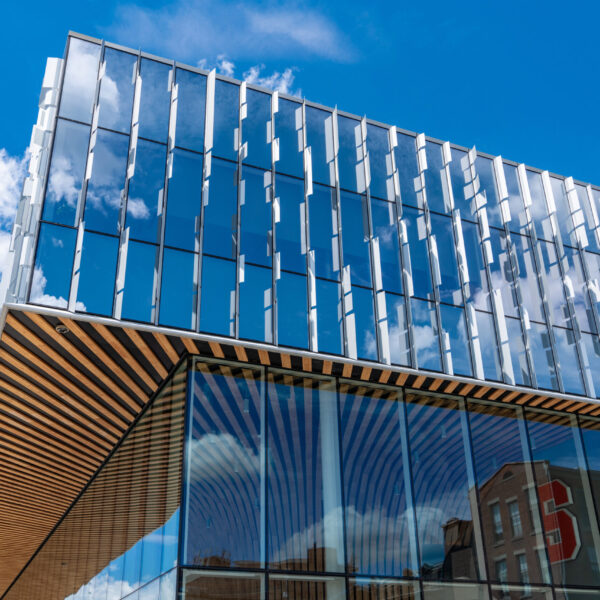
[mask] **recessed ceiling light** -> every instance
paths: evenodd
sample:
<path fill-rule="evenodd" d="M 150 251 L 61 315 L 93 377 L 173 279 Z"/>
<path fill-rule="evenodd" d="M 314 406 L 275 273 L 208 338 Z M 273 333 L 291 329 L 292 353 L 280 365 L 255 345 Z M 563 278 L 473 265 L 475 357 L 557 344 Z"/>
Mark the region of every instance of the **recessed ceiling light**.
<path fill-rule="evenodd" d="M 59 325 L 56 325 L 55 329 L 59 334 L 63 334 L 63 335 L 69 332 L 69 330 L 66 326 L 62 324 L 57 324 Z"/>

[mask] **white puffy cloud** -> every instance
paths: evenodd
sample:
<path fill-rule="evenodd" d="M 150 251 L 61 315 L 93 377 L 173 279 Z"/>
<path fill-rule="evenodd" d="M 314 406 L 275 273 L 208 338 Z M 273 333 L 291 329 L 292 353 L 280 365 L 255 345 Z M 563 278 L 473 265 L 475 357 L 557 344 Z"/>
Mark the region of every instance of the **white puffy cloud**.
<path fill-rule="evenodd" d="M 134 219 L 148 219 L 150 215 L 150 212 L 143 199 L 139 198 L 129 198 L 127 202 L 127 213 L 131 215 Z"/>
<path fill-rule="evenodd" d="M 27 158 L 26 154 L 22 157 L 15 157 L 10 155 L 3 147 L 0 151 L 0 227 L 6 229 L 11 227 L 15 216 L 19 199 L 26 166 Z"/>
<path fill-rule="evenodd" d="M 283 72 L 275 71 L 269 75 L 263 75 L 262 72 L 265 67 L 262 63 L 261 65 L 255 65 L 243 73 L 243 79 L 249 83 L 257 85 L 283 93 L 295 96 L 302 96 L 301 89 L 293 89 L 293 85 L 295 77 L 293 68 L 285 68 Z"/>

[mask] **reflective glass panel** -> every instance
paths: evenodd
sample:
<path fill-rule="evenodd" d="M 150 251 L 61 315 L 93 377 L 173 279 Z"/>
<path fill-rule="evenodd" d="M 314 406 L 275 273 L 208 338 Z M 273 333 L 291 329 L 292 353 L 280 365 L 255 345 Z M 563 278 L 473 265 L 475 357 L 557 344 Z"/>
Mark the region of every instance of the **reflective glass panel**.
<path fill-rule="evenodd" d="M 202 260 L 202 284 L 200 318 L 200 331 L 230 336 L 234 336 L 235 313 L 236 265 L 234 261 L 205 256 Z"/>
<path fill-rule="evenodd" d="M 316 279 L 317 321 L 317 339 L 318 351 L 335 354 L 343 354 L 342 333 L 342 313 L 340 295 L 340 287 L 339 283 L 320 279 Z"/>
<path fill-rule="evenodd" d="M 507 237 L 504 231 L 493 228 L 490 228 L 490 238 L 493 257 L 493 262 L 489 265 L 492 285 L 493 288 L 501 292 L 503 307 L 504 311 L 507 316 L 518 317 L 518 305 L 513 287 L 513 272 L 511 263 L 509 258 Z"/>
<path fill-rule="evenodd" d="M 261 440 L 264 426 L 262 370 L 196 361 L 191 375 L 192 402 L 187 459 L 187 471 L 184 561 L 186 565 L 207 566 L 226 568 L 235 567 L 258 568 L 262 566 L 264 550 L 261 546 L 263 521 L 261 515 L 262 486 L 264 481 L 264 444 Z"/>
<path fill-rule="evenodd" d="M 156 277 L 158 247 L 148 244 L 129 241 L 127 248 L 127 261 L 126 266 L 124 294 L 122 306 L 122 318 L 138 321 L 151 322 L 154 311 L 154 289 Z"/>
<path fill-rule="evenodd" d="M 576 342 L 573 330 L 557 327 L 553 327 L 555 347 L 560 368 L 561 378 L 565 392 L 576 394 L 585 394 L 585 390 L 583 385 L 581 369 L 577 354 Z"/>
<path fill-rule="evenodd" d="M 470 181 L 470 173 L 467 154 L 465 151 L 452 147 L 451 150 L 451 161 L 449 165 L 454 202 L 454 207 L 460 211 L 460 216 L 465 219 L 476 220 L 471 209 L 471 197 L 467 197 L 466 179 Z"/>
<path fill-rule="evenodd" d="M 280 98 L 278 104 L 278 111 L 274 114 L 275 134 L 279 140 L 279 161 L 275 162 L 275 171 L 303 178 L 304 173 L 303 156 L 302 121 L 302 105 L 296 102 Z"/>
<path fill-rule="evenodd" d="M 479 225 L 465 221 L 461 221 L 461 225 L 465 250 L 468 275 L 469 280 L 466 286 L 467 294 L 467 300 L 472 301 L 475 306 L 479 309 L 490 311 L 491 307 L 489 296 L 489 290 L 484 261 L 482 248 L 479 235 L 478 226 Z"/>
<path fill-rule="evenodd" d="M 268 427 L 268 483 L 267 494 L 268 550 L 267 565 L 272 568 L 300 571 L 343 571 L 345 562 L 343 546 L 340 459 L 335 385 L 333 381 L 312 379 L 272 371 L 268 373 L 267 401 Z"/>
<path fill-rule="evenodd" d="M 529 318 L 538 321 L 545 322 L 538 280 L 536 272 L 532 246 L 530 238 L 516 234 L 511 235 L 511 242 L 514 247 L 513 257 L 516 257 L 516 269 L 518 276 L 521 295 L 523 306 L 527 310 Z"/>
<path fill-rule="evenodd" d="M 524 203 L 521 195 L 517 169 L 515 165 L 503 163 L 505 179 L 509 196 L 509 207 L 511 215 L 511 219 L 508 225 L 512 232 L 526 234 L 528 229 L 524 207 Z"/>
<path fill-rule="evenodd" d="M 339 260 L 337 210 L 336 192 L 333 188 L 315 184 L 313 188 L 313 194 L 308 198 L 309 216 L 310 248 L 314 253 L 315 273 L 317 277 L 322 277 L 339 281 Z"/>
<path fill-rule="evenodd" d="M 308 598 L 313 598 L 321 600 L 343 600 L 345 597 L 345 579 L 337 577 L 309 577 L 293 576 L 289 577 L 281 575 L 271 575 L 269 578 L 269 598 L 275 600 L 304 600 Z"/>
<path fill-rule="evenodd" d="M 587 187 L 580 184 L 575 184 L 578 199 L 584 219 L 587 234 L 587 238 L 590 250 L 596 252 L 600 252 L 600 248 L 596 234 L 596 220 L 600 206 L 598 204 L 598 192 L 595 190 L 589 193 Z"/>
<path fill-rule="evenodd" d="M 472 370 L 470 356 L 470 350 L 467 333 L 466 326 L 464 309 L 462 308 L 441 304 L 440 309 L 443 333 L 448 335 L 450 346 L 450 352 L 452 364 L 452 373 L 461 375 L 472 376 Z"/>
<path fill-rule="evenodd" d="M 56 127 L 55 135 L 42 219 L 66 225 L 75 225 L 75 216 L 83 181 L 88 148 L 90 128 L 80 124 L 58 119 Z"/>
<path fill-rule="evenodd" d="M 573 245 L 577 245 L 576 239 L 573 235 L 573 224 L 569 208 L 564 181 L 555 177 L 550 177 L 551 186 L 554 198 L 555 210 L 556 219 L 563 244 Z"/>
<path fill-rule="evenodd" d="M 124 189 L 127 165 L 129 137 L 100 129 L 97 132 L 96 142 L 93 151 L 92 173 L 88 183 L 84 216 L 86 229 L 115 234 L 119 232 L 121 205 Z"/>
<path fill-rule="evenodd" d="M 375 331 L 375 322 L 372 290 L 356 286 L 352 286 L 352 295 L 353 317 L 355 330 L 357 353 L 358 358 L 374 360 L 377 360 L 377 341 Z M 351 321 L 347 317 L 348 328 L 351 329 Z"/>
<path fill-rule="evenodd" d="M 135 161 L 135 172 L 129 184 L 127 208 L 126 226 L 130 228 L 130 238 L 156 243 L 159 241 L 159 212 L 162 207 L 162 197 L 164 188 L 166 149 L 165 145 L 138 139 Z"/>
<path fill-rule="evenodd" d="M 159 324 L 187 329 L 194 329 L 197 298 L 196 274 L 198 256 L 193 253 L 165 248 L 163 256 Z"/>
<path fill-rule="evenodd" d="M 233 575 L 229 572 L 210 571 L 206 572 L 198 571 L 184 571 L 182 588 L 184 600 L 207 600 L 211 598 L 221 598 L 231 600 L 263 600 L 262 587 L 263 574 L 243 573 Z"/>
<path fill-rule="evenodd" d="M 105 66 L 105 71 L 100 84 L 99 111 L 98 124 L 102 127 L 125 133 L 130 131 L 132 115 L 132 105 L 134 92 L 135 74 L 138 56 L 110 48 L 105 48 L 104 58 Z"/>
<path fill-rule="evenodd" d="M 515 382 L 518 385 L 524 385 L 531 386 L 531 381 L 522 332 L 521 323 L 519 319 L 507 317 L 505 319 L 507 330 L 511 359 Z"/>
<path fill-rule="evenodd" d="M 371 198 L 371 206 L 373 233 L 373 237 L 377 240 L 382 284 L 384 290 L 396 293 L 402 293 L 402 289 L 397 213 L 395 204 Z"/>
<path fill-rule="evenodd" d="M 477 334 L 485 379 L 500 381 L 502 380 L 502 372 L 499 360 L 497 341 L 493 316 L 491 313 L 476 311 Z"/>
<path fill-rule="evenodd" d="M 530 209 L 536 232 L 539 238 L 551 241 L 553 238 L 551 225 L 548 216 L 546 201 L 541 174 L 533 171 L 527 170 L 527 177 L 532 203 Z"/>
<path fill-rule="evenodd" d="M 414 296 L 422 298 L 433 299 L 433 291 L 429 260 L 429 254 L 426 233 L 426 226 L 424 213 L 413 208 L 405 207 L 403 211 L 403 221 L 406 228 L 410 255 L 413 288 Z"/>
<path fill-rule="evenodd" d="M 234 84 L 217 79 L 215 83 L 214 118 L 213 147 L 213 151 L 216 156 L 232 160 L 237 160 L 237 136 L 239 129 L 239 86 Z"/>
<path fill-rule="evenodd" d="M 369 186 L 371 197 L 375 197 L 385 199 L 391 201 L 395 201 L 395 195 L 392 166 L 392 157 L 390 149 L 389 136 L 390 134 L 388 130 L 368 123 L 367 128 L 367 149 L 369 160 L 368 166 L 370 178 Z"/>
<path fill-rule="evenodd" d="M 103 315 L 112 315 L 114 289 L 119 243 L 118 238 L 86 232 L 84 236 L 79 275 L 76 310 Z"/>
<path fill-rule="evenodd" d="M 489 577 L 493 580 L 499 580 L 498 561 L 505 560 L 504 581 L 519 582 L 524 569 L 516 554 L 522 550 L 530 583 L 549 583 L 549 573 L 545 562 L 541 563 L 538 558 L 538 549 L 544 545 L 539 509 L 535 492 L 535 483 L 533 469 L 530 461 L 525 426 L 519 409 L 469 402 L 469 416 L 483 538 L 485 546 Z M 513 526 L 517 517 L 520 530 Z"/>
<path fill-rule="evenodd" d="M 583 417 L 579 419 L 579 425 L 583 441 L 588 468 L 587 469 L 593 495 L 596 505 L 596 513 L 597 519 L 600 515 L 600 505 L 598 504 L 600 500 L 600 421 L 595 419 Z"/>
<path fill-rule="evenodd" d="M 443 174 L 442 153 L 442 145 L 427 140 L 425 148 L 427 161 L 427 168 L 425 172 L 425 186 L 427 197 L 427 204 L 431 210 L 442 213 L 448 212 L 450 208 L 448 200 L 445 196 L 445 192 L 442 180 Z"/>
<path fill-rule="evenodd" d="M 489 600 L 488 589 L 486 585 L 478 584 L 468 584 L 458 583 L 454 584 L 444 583 L 438 583 L 434 584 L 428 583 L 423 583 L 423 600 Z"/>
<path fill-rule="evenodd" d="M 36 255 L 36 259 L 29 297 L 29 302 L 36 304 L 66 308 L 68 304 L 77 230 L 46 224 L 41 224 Z"/>
<path fill-rule="evenodd" d="M 552 351 L 547 326 L 545 325 L 532 322 L 528 332 L 529 340 L 538 388 L 558 390 L 558 384 Z"/>
<path fill-rule="evenodd" d="M 471 460 L 467 437 L 466 414 L 457 401 L 442 398 L 408 394 L 406 397 L 416 516 L 422 577 L 426 579 L 479 579 L 482 575 L 483 559 L 479 536 L 479 526 L 473 523 L 474 517 L 471 507 L 471 490 L 473 486 Z"/>
<path fill-rule="evenodd" d="M 441 284 L 439 287 L 440 301 L 462 306 L 463 302 L 460 280 L 458 273 L 458 268 L 456 254 L 456 247 L 453 230 L 452 218 L 436 214 L 431 214 L 432 241 L 434 238 L 437 251 L 437 257 L 441 278 Z"/>
<path fill-rule="evenodd" d="M 272 342 L 272 270 L 257 266 L 245 265 L 239 286 L 239 338 L 268 342 Z"/>
<path fill-rule="evenodd" d="M 552 600 L 553 598 L 552 591 L 547 588 L 529 587 L 531 586 L 522 587 L 504 584 L 506 585 L 501 585 L 491 586 L 492 594 L 492 600 L 519 600 L 523 599 L 532 600 Z M 521 553 L 519 556 L 523 556 Z"/>
<path fill-rule="evenodd" d="M 335 186 L 335 174 L 333 148 L 333 119 L 332 114 L 323 110 L 306 106 L 306 134 L 307 146 L 311 148 L 310 152 L 312 163 L 312 173 L 313 181 L 331 186 Z"/>
<path fill-rule="evenodd" d="M 202 155 L 175 148 L 172 154 L 172 166 L 168 183 L 166 214 L 165 245 L 192 251 L 199 251 L 199 226 L 202 197 Z"/>
<path fill-rule="evenodd" d="M 203 252 L 227 258 L 236 258 L 236 249 L 237 189 L 237 164 L 213 158 L 208 188 L 205 192 L 204 200 L 203 245 Z"/>
<path fill-rule="evenodd" d="M 497 193 L 496 184 L 495 172 L 492 159 L 478 155 L 475 162 L 475 167 L 480 183 L 480 193 L 484 193 L 487 200 L 486 209 L 488 220 L 491 226 L 503 228 L 503 223 L 500 211 L 499 201 Z"/>
<path fill-rule="evenodd" d="M 360 121 L 342 116 L 338 116 L 337 120 L 338 126 L 339 151 L 338 156 L 338 166 L 340 185 L 341 188 L 357 193 L 362 193 L 366 191 L 365 180 L 365 167 L 363 153 L 363 149 L 361 125 Z"/>
<path fill-rule="evenodd" d="M 592 503 L 581 439 L 573 416 L 558 417 L 554 414 L 526 411 L 527 423 L 533 459 L 540 466 L 536 468 L 537 487 L 549 559 L 554 583 L 566 585 L 587 585 L 598 586 L 600 581 L 598 534 L 598 528 Z"/>
<path fill-rule="evenodd" d="M 542 273 L 542 278 L 553 322 L 560 325 L 569 325 L 568 314 L 568 310 L 565 301 L 562 280 L 556 248 L 555 244 L 541 240 L 538 243 L 540 259 L 540 265 Z"/>
<path fill-rule="evenodd" d="M 171 91 L 170 86 L 172 74 L 172 70 L 169 65 L 142 58 L 140 66 L 140 73 L 142 81 L 139 114 L 139 136 L 161 142 L 167 142 L 171 98 Z"/>
<path fill-rule="evenodd" d="M 436 317 L 435 306 L 433 303 L 413 298 L 410 302 L 412 316 L 413 334 L 413 342 L 417 360 L 417 364 L 413 367 L 436 371 L 441 371 L 440 351 L 437 321 Z"/>
<path fill-rule="evenodd" d="M 404 297 L 395 294 L 385 293 L 389 344 L 390 357 L 392 363 L 406 366 L 410 366 L 411 362 L 409 348 L 408 325 L 406 317 L 406 312 L 404 304 Z"/>
<path fill-rule="evenodd" d="M 271 172 L 244 166 L 242 170 L 242 182 L 240 192 L 240 211 L 241 215 L 240 232 L 240 254 L 244 255 L 245 261 L 265 266 L 271 266 L 272 205 L 271 198 L 272 189 L 271 182 Z"/>
<path fill-rule="evenodd" d="M 60 116 L 90 124 L 92 115 L 92 109 L 95 98 L 99 61 L 101 49 L 100 45 L 92 43 L 76 38 L 70 37 L 66 68 L 62 89 L 60 105 Z"/>
<path fill-rule="evenodd" d="M 246 93 L 247 115 L 242 124 L 243 139 L 247 146 L 247 155 L 244 159 L 244 163 L 250 164 L 265 169 L 271 169 L 271 146 L 269 136 L 271 124 L 271 95 L 252 89 L 248 89 Z"/>
<path fill-rule="evenodd" d="M 406 487 L 408 463 L 403 451 L 406 447 L 404 413 L 399 390 L 378 389 L 340 382 L 341 431 L 345 508 L 346 535 L 348 551 L 347 566 L 349 572 L 359 574 L 403 576 L 417 576 L 416 549 L 410 546 L 414 541 L 413 520 L 409 517 L 411 504 Z"/>
<path fill-rule="evenodd" d="M 600 341 L 596 335 L 585 333 L 581 333 L 582 350 L 583 352 L 592 377 L 596 397 L 600 396 Z"/>
<path fill-rule="evenodd" d="M 307 299 L 307 276 L 286 272 L 282 272 L 276 284 L 277 296 L 277 302 L 278 344 L 300 348 L 308 348 L 308 322 Z"/>
<path fill-rule="evenodd" d="M 175 140 L 177 146 L 196 151 L 201 153 L 204 148 L 205 111 L 206 97 L 206 76 L 182 69 L 176 68 L 177 96 L 177 114 Z"/>
<path fill-rule="evenodd" d="M 571 280 L 573 291 L 573 302 L 575 310 L 575 314 L 580 328 L 585 331 L 595 332 L 596 328 L 594 322 L 593 316 L 589 308 L 590 304 L 587 292 L 587 285 L 581 262 L 581 256 L 578 250 L 565 246 L 564 251 L 563 267 L 565 274 Z"/>
<path fill-rule="evenodd" d="M 371 287 L 371 269 L 369 243 L 369 227 L 367 201 L 367 197 L 347 192 L 341 192 L 341 211 L 343 258 L 344 266 L 350 268 L 351 283 Z"/>
<path fill-rule="evenodd" d="M 306 274 L 306 264 L 305 217 L 306 205 L 304 199 L 304 186 L 301 180 L 276 174 L 275 194 L 279 200 L 279 219 L 276 218 L 276 246 L 280 256 L 280 265 L 282 269 Z"/>
<path fill-rule="evenodd" d="M 415 207 L 419 206 L 416 190 L 417 189 L 417 180 L 419 176 L 416 151 L 415 140 L 413 136 L 408 135 L 398 132 L 397 137 L 397 145 L 395 149 L 396 168 L 398 172 L 400 185 L 402 204 Z"/>
<path fill-rule="evenodd" d="M 348 596 L 350 600 L 419 600 L 421 596 L 418 582 L 404 581 L 399 581 L 395 579 L 385 579 L 361 577 L 354 579 L 350 579 L 348 585 Z"/>

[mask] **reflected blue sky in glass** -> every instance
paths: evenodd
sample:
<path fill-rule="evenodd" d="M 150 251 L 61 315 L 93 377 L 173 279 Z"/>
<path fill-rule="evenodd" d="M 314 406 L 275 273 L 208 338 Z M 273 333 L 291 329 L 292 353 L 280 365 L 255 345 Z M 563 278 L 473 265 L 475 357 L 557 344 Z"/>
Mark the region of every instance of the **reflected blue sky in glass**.
<path fill-rule="evenodd" d="M 284 99 L 279 99 L 278 111 L 274 114 L 275 134 L 279 141 L 279 159 L 275 164 L 275 168 L 277 172 L 299 177 L 303 177 L 304 172 L 303 159 L 302 120 L 302 104 Z"/>
<path fill-rule="evenodd" d="M 539 238 L 549 241 L 553 241 L 552 230 L 547 211 L 545 195 L 542 182 L 542 177 L 540 173 L 528 170 L 526 172 L 532 203 L 530 209 L 536 232 Z"/>
<path fill-rule="evenodd" d="M 395 204 L 371 198 L 371 210 L 373 230 L 373 235 L 379 242 L 379 254 L 381 266 L 382 285 L 384 290 L 402 294 L 402 287 L 398 230 L 397 213 Z"/>
<path fill-rule="evenodd" d="M 425 185 L 427 197 L 427 203 L 430 209 L 437 212 L 444 213 L 448 212 L 448 208 L 444 196 L 444 188 L 442 180 L 443 175 L 442 148 L 440 144 L 434 142 L 428 141 L 425 146 L 427 162 L 427 169 L 425 172 Z"/>
<path fill-rule="evenodd" d="M 202 168 L 203 164 L 202 155 L 197 154 L 183 150 L 175 149 L 172 155 L 172 170 L 168 185 L 166 215 L 165 244 L 174 247 L 194 251 L 199 250 L 199 231 L 202 196 Z"/>
<path fill-rule="evenodd" d="M 514 250 L 513 254 L 516 258 L 519 283 L 523 305 L 528 312 L 529 318 L 541 322 L 545 322 L 539 285 L 535 264 L 532 244 L 530 238 L 514 233 L 511 237 L 511 242 L 514 246 Z M 558 300 L 560 297 L 561 290 L 557 288 L 552 291 L 552 297 Z M 553 285 L 549 279 L 548 284 Z"/>
<path fill-rule="evenodd" d="M 58 119 L 56 126 L 53 151 L 49 174 L 42 219 L 70 226 L 75 225 L 75 216 L 84 176 L 88 147 L 90 130 L 87 126 Z"/>
<path fill-rule="evenodd" d="M 100 45 L 74 38 L 69 38 L 69 46 L 61 99 L 60 116 L 87 123 L 91 123 L 92 111 L 96 87 L 98 68 L 101 49 Z"/>
<path fill-rule="evenodd" d="M 583 352 L 589 366 L 593 382 L 596 397 L 600 397 L 600 342 L 597 336 L 589 333 L 582 333 L 581 336 Z"/>
<path fill-rule="evenodd" d="M 509 207 L 511 215 L 511 219 L 508 224 L 511 232 L 526 234 L 528 229 L 523 199 L 522 199 L 516 166 L 508 163 L 503 163 L 505 179 L 509 196 Z"/>
<path fill-rule="evenodd" d="M 236 253 L 235 237 L 236 233 L 237 197 L 237 165 L 227 161 L 212 159 L 211 172 L 208 187 L 204 201 L 203 244 L 203 252 L 227 258 L 235 258 Z"/>
<path fill-rule="evenodd" d="M 237 146 L 235 135 L 239 128 L 239 86 L 225 81 L 217 80 L 215 83 L 215 98 L 213 144 L 213 151 L 216 156 L 232 160 L 237 160 Z"/>
<path fill-rule="evenodd" d="M 472 301 L 475 306 L 480 309 L 490 311 L 491 309 L 491 304 L 489 296 L 489 290 L 482 249 L 480 242 L 478 226 L 476 224 L 462 220 L 461 224 L 463 235 L 469 281 L 466 286 L 466 299 Z"/>
<path fill-rule="evenodd" d="M 559 231 L 563 244 L 572 245 L 577 246 L 577 241 L 573 233 L 573 223 L 570 215 L 570 211 L 565 188 L 564 180 L 554 177 L 550 177 L 551 188 L 553 193 L 556 216 Z"/>
<path fill-rule="evenodd" d="M 564 245 L 564 258 L 562 262 L 563 268 L 566 276 L 570 278 L 573 289 L 573 302 L 575 310 L 575 314 L 580 328 L 584 331 L 595 332 L 596 328 L 591 311 L 588 308 L 590 304 L 587 294 L 587 286 L 579 252 L 573 248 Z"/>
<path fill-rule="evenodd" d="M 362 359 L 377 360 L 377 341 L 375 335 L 375 321 L 372 290 L 352 285 L 352 299 L 356 338 L 357 356 Z"/>
<path fill-rule="evenodd" d="M 305 234 L 304 217 L 305 213 L 304 190 L 303 181 L 277 174 L 275 181 L 275 193 L 279 200 L 279 220 L 275 225 L 276 248 L 280 255 L 280 268 L 299 273 L 306 273 Z"/>
<path fill-rule="evenodd" d="M 502 372 L 499 358 L 497 340 L 496 334 L 494 326 L 493 315 L 490 313 L 480 311 L 476 311 L 476 320 L 478 333 L 478 337 L 485 379 L 502 381 Z"/>
<path fill-rule="evenodd" d="M 87 232 L 84 236 L 81 260 L 79 282 L 77 294 L 77 310 L 108 316 L 112 315 L 114 289 L 119 243 L 119 238 L 111 237 Z"/>
<path fill-rule="evenodd" d="M 390 357 L 392 363 L 405 366 L 410 366 L 411 362 L 409 349 L 408 326 L 406 316 L 406 310 L 404 304 L 404 297 L 390 293 L 385 293 Z"/>
<path fill-rule="evenodd" d="M 333 143 L 333 135 L 332 114 L 323 110 L 307 106 L 305 110 L 306 114 L 306 136 L 307 144 L 311 149 L 313 181 L 331 186 L 335 185 L 334 168 Z"/>
<path fill-rule="evenodd" d="M 46 224 L 42 224 L 40 229 L 37 254 L 29 300 L 31 303 L 66 308 L 68 302 L 77 231 L 73 229 Z"/>
<path fill-rule="evenodd" d="M 339 242 L 337 218 L 337 204 L 335 190 L 315 183 L 313 190 L 313 194 L 308 198 L 310 242 L 310 249 L 314 252 L 315 260 L 315 273 L 317 277 L 339 280 Z"/>
<path fill-rule="evenodd" d="M 175 142 L 177 146 L 202 153 L 204 146 L 205 109 L 206 99 L 206 76 L 179 68 L 176 68 L 176 81 L 178 90 L 177 99 L 177 116 L 175 136 Z"/>
<path fill-rule="evenodd" d="M 304 275 L 282 272 L 276 284 L 277 296 L 277 310 L 278 344 L 299 348 L 308 348 L 308 322 L 307 299 L 307 279 Z"/>
<path fill-rule="evenodd" d="M 456 255 L 456 246 L 454 238 L 453 227 L 451 218 L 445 216 L 432 213 L 430 216 L 431 220 L 431 227 L 432 235 L 436 241 L 441 279 L 441 284 L 439 288 L 440 301 L 462 306 L 463 300 L 461 286 L 458 271 L 458 267 Z"/>
<path fill-rule="evenodd" d="M 411 298 L 411 308 L 413 328 L 413 342 L 417 360 L 417 365 L 414 365 L 415 368 L 421 368 L 436 371 L 441 371 L 441 365 L 438 329 L 434 304 L 423 300 Z"/>
<path fill-rule="evenodd" d="M 270 130 L 271 118 L 271 95 L 256 90 L 248 89 L 246 95 L 247 111 L 247 115 L 242 124 L 242 130 L 243 140 L 247 145 L 247 155 L 244 159 L 244 163 L 265 169 L 271 169 L 271 145 L 267 135 Z"/>
<path fill-rule="evenodd" d="M 574 334 L 572 330 L 565 329 L 558 327 L 553 327 L 555 346 L 563 385 L 566 393 L 581 394 L 585 394 L 577 353 Z"/>
<path fill-rule="evenodd" d="M 342 116 L 338 116 L 338 136 L 339 142 L 338 161 L 339 183 L 341 188 L 357 193 L 365 191 L 365 172 L 362 142 L 361 123 L 357 120 Z"/>
<path fill-rule="evenodd" d="M 433 291 L 429 260 L 429 253 L 427 245 L 425 220 L 423 212 L 406 206 L 403 210 L 403 221 L 406 227 L 409 245 L 414 296 L 426 299 L 433 298 Z"/>
<path fill-rule="evenodd" d="M 91 176 L 88 182 L 84 215 L 85 228 L 111 234 L 118 234 L 120 223 L 121 207 L 124 190 L 128 155 L 129 137 L 100 129 L 97 133 L 96 142 L 93 152 L 93 164 Z"/>
<path fill-rule="evenodd" d="M 317 323 L 317 337 L 318 351 L 328 353 L 339 354 L 343 354 L 342 331 L 342 315 L 340 293 L 341 292 L 339 283 L 329 281 L 320 279 L 316 279 Z"/>
<path fill-rule="evenodd" d="M 531 322 L 531 326 L 528 332 L 531 347 L 531 351 L 538 387 L 546 389 L 558 390 L 558 385 L 555 368 L 548 331 L 546 325 Z"/>
<path fill-rule="evenodd" d="M 415 140 L 413 136 L 408 135 L 398 132 L 397 137 L 397 145 L 395 149 L 395 156 L 396 168 L 398 172 L 402 204 L 417 207 L 418 203 L 416 192 L 416 180 L 419 176 L 416 151 Z"/>
<path fill-rule="evenodd" d="M 371 196 L 391 201 L 395 200 L 394 180 L 392 174 L 392 157 L 390 147 L 390 134 L 388 130 L 368 123 L 367 128 L 367 149 L 369 160 L 369 167 L 370 179 L 369 188 Z"/>
<path fill-rule="evenodd" d="M 369 226 L 366 196 L 362 196 L 348 192 L 341 192 L 341 201 L 342 242 L 343 252 L 343 262 L 345 267 L 350 266 L 351 283 L 372 287 L 369 242 Z"/>
<path fill-rule="evenodd" d="M 523 339 L 521 324 L 519 320 L 514 318 L 506 317 L 505 322 L 506 322 L 508 337 L 512 366 L 516 385 L 531 385 L 531 380 L 525 352 L 525 347 Z"/>
<path fill-rule="evenodd" d="M 166 149 L 165 145 L 143 140 L 138 140 L 135 162 L 135 172 L 129 184 L 127 208 L 126 226 L 130 228 L 130 238 L 156 243 L 159 241 L 159 225 L 158 214 L 162 204 L 162 195 L 164 188 Z"/>
<path fill-rule="evenodd" d="M 444 333 L 448 334 L 450 343 L 450 349 L 454 374 L 472 376 L 472 369 L 470 357 L 470 349 L 467 334 L 464 309 L 452 306 L 441 304 L 440 307 L 442 326 Z"/>
<path fill-rule="evenodd" d="M 594 252 L 600 253 L 600 247 L 594 231 L 595 227 L 595 219 L 593 215 L 593 209 L 595 209 L 597 214 L 599 206 L 600 195 L 596 190 L 592 190 L 591 199 L 585 186 L 579 184 L 575 184 L 578 201 L 583 212 L 585 227 L 587 235 L 588 249 Z"/>
<path fill-rule="evenodd" d="M 161 142 L 167 142 L 171 93 L 170 88 L 171 66 L 142 57 L 140 67 L 140 73 L 142 81 L 139 114 L 139 137 Z"/>
<path fill-rule="evenodd" d="M 493 289 L 500 290 L 502 298 L 504 312 L 507 316 L 518 317 L 518 306 L 513 288 L 513 275 L 512 266 L 509 259 L 507 244 L 507 240 L 505 232 L 494 228 L 490 228 L 490 238 L 493 257 L 493 262 L 489 265 L 490 269 L 491 281 Z"/>
<path fill-rule="evenodd" d="M 165 248 L 163 258 L 159 324 L 187 329 L 195 329 L 194 315 L 197 299 L 197 291 L 195 283 L 195 272 L 197 268 L 197 255 L 187 252 Z"/>
<path fill-rule="evenodd" d="M 245 265 L 243 279 L 239 285 L 239 338 L 272 342 L 272 270 L 257 266 Z"/>
<path fill-rule="evenodd" d="M 471 197 L 467 198 L 466 191 L 466 180 L 470 180 L 470 173 L 468 166 L 467 154 L 465 151 L 451 147 L 451 161 L 449 165 L 454 202 L 454 207 L 460 211 L 460 215 L 463 219 L 476 220 L 472 212 Z"/>
<path fill-rule="evenodd" d="M 240 254 L 244 255 L 245 261 L 265 266 L 271 266 L 272 205 L 271 198 L 271 172 L 244 166 L 242 170 L 242 183 L 240 203 L 241 218 L 240 229 Z"/>
<path fill-rule="evenodd" d="M 480 193 L 484 193 L 487 200 L 486 209 L 489 224 L 493 226 L 503 228 L 503 223 L 501 217 L 499 201 L 497 193 L 495 173 L 492 159 L 485 157 L 481 155 L 477 155 L 475 162 L 475 167 L 480 183 Z"/>
<path fill-rule="evenodd" d="M 157 254 L 158 248 L 153 245 L 130 241 L 127 248 L 127 257 L 125 281 L 122 309 L 122 318 L 147 322 L 151 321 L 154 305 L 154 286 Z"/>
<path fill-rule="evenodd" d="M 568 325 L 567 319 L 567 307 L 566 307 L 561 275 L 555 243 L 539 240 L 538 244 L 540 260 L 540 266 L 552 319 L 555 324 L 562 325 Z"/>
<path fill-rule="evenodd" d="M 215 258 L 205 255 L 202 260 L 202 284 L 200 318 L 200 330 L 206 332 L 229 336 L 234 336 L 235 300 L 235 291 L 236 265 L 234 261 Z"/>
<path fill-rule="evenodd" d="M 131 125 L 133 96 L 134 92 L 134 74 L 138 56 L 110 48 L 106 48 L 104 56 L 105 72 L 101 80 L 99 102 L 99 126 L 129 134 Z"/>

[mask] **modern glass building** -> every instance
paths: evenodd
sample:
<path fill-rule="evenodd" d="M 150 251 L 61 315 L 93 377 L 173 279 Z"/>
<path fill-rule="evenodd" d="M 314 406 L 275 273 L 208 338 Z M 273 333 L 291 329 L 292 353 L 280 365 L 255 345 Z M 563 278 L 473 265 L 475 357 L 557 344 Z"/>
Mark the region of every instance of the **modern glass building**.
<path fill-rule="evenodd" d="M 0 598 L 6 600 L 517 600 L 589 600 L 600 597 L 600 188 L 247 84 L 226 77 L 72 33 L 63 59 L 49 59 L 31 142 L 31 159 L 12 239 L 13 270 L 0 321 Z"/>

